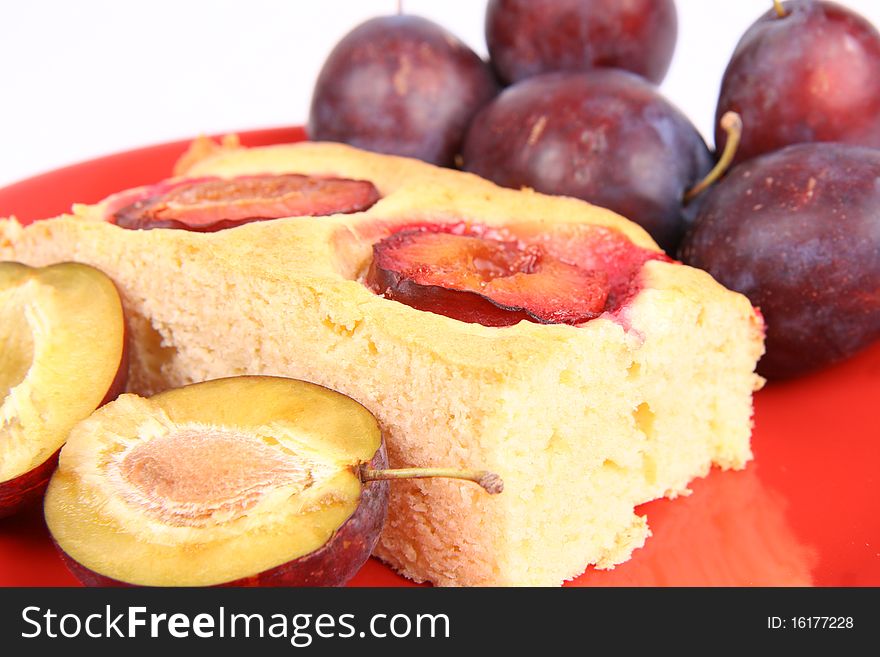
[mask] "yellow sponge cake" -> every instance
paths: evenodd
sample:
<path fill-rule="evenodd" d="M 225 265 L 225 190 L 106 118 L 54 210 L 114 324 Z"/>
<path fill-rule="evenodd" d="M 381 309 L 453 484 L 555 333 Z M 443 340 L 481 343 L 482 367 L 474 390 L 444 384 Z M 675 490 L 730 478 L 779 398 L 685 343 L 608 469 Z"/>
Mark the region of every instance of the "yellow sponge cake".
<path fill-rule="evenodd" d="M 501 188 L 472 175 L 335 144 L 305 143 L 261 148 L 216 149 L 181 173 L 188 180 L 236 179 L 235 189 L 258 188 L 301 216 L 207 226 L 208 232 L 180 229 L 172 223 L 147 230 L 160 201 L 167 215 L 186 224 L 187 189 L 178 182 L 122 193 L 94 206 L 75 206 L 73 213 L 23 227 L 13 219 L 0 221 L 0 259 L 39 265 L 73 260 L 102 269 L 119 287 L 132 335 L 129 390 L 145 395 L 188 383 L 242 374 L 276 375 L 304 379 L 338 390 L 365 405 L 378 419 L 386 437 L 391 466 L 478 466 L 500 474 L 505 493 L 489 497 L 470 485 L 450 480 L 395 481 L 377 555 L 410 578 L 442 585 L 558 585 L 591 565 L 608 568 L 629 558 L 649 534 L 647 522 L 633 508 L 655 498 L 680 494 L 713 465 L 740 469 L 750 458 L 752 394 L 762 381 L 753 371 L 763 351 L 763 323 L 746 298 L 722 287 L 706 273 L 667 259 L 640 227 L 611 212 L 577 200 Z M 404 233 L 456 236 L 484 245 L 513 269 L 486 275 L 485 264 L 471 262 L 481 276 L 452 292 L 511 320 L 482 322 L 412 300 L 444 284 L 420 277 L 427 267 L 399 268 L 393 282 L 376 283 L 376 261 L 391 248 L 388 240 Z M 270 176 L 281 174 L 336 181 L 361 200 L 344 210 L 308 211 L 280 192 L 264 191 Z M 517 285 L 543 266 L 603 294 L 556 296 L 546 280 L 529 288 L 529 302 L 516 302 Z M 268 218 L 265 203 L 236 209 L 238 219 Z M 212 218 L 223 201 L 221 183 L 212 197 L 200 187 L 199 209 L 210 200 Z M 133 212 L 144 221 L 123 227 Z M 399 258 L 415 258 L 412 247 Z"/>

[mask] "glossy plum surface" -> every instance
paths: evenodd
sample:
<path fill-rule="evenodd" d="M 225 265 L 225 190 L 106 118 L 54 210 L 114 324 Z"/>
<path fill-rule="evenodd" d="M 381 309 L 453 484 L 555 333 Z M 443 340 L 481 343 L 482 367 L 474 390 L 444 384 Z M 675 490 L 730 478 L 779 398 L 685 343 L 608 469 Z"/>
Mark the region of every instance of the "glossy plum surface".
<path fill-rule="evenodd" d="M 414 157 L 439 165 L 453 166 L 467 125 L 476 111 L 497 94 L 497 84 L 489 66 L 459 39 L 435 23 L 416 16 L 396 15 L 371 19 L 355 28 L 338 43 L 324 64 L 314 90 L 308 126 L 309 138 L 319 141 L 339 141 L 372 151 Z"/>
<path fill-rule="evenodd" d="M 487 7 L 485 31 L 492 64 L 501 79 L 509 83 L 542 73 L 554 71 L 583 71 L 598 67 L 612 67 L 630 70 L 658 84 L 664 78 L 672 58 L 677 36 L 677 14 L 673 0 L 631 0 L 625 3 L 618 0 L 490 0 Z"/>
<path fill-rule="evenodd" d="M 794 145 L 738 165 L 708 193 L 681 251 L 684 262 L 708 270 L 721 284 L 745 294 L 763 313 L 767 326 L 767 352 L 759 364 L 759 372 L 769 377 L 792 376 L 844 359 L 880 337 L 880 150 L 841 144 L 814 143 Z"/>
<path fill-rule="evenodd" d="M 477 115 L 466 137 L 463 153 L 464 168 L 506 187 L 530 187 L 540 192 L 577 197 L 610 209 L 642 225 L 662 247 L 671 252 L 676 247 L 686 223 L 683 205 L 683 194 L 712 168 L 712 156 L 693 124 L 652 85 L 633 73 L 608 69 L 599 69 L 586 73 L 551 73 L 529 78 L 509 87 Z"/>
<path fill-rule="evenodd" d="M 782 4 L 787 15 L 781 17 L 772 8 L 755 22 L 741 38 L 724 74 L 716 114 L 716 122 L 729 109 L 742 115 L 744 130 L 735 161 L 739 162 L 793 143 L 833 141 L 880 147 L 880 34 L 867 20 L 840 5 L 812 0 L 793 0 Z M 725 142 L 724 132 L 716 128 L 715 140 L 720 150 Z"/>

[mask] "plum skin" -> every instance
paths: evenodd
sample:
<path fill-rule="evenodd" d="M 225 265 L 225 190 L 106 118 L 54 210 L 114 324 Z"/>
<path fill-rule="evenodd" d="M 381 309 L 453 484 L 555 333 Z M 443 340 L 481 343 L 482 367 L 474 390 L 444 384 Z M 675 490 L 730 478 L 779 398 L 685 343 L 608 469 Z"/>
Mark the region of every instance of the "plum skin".
<path fill-rule="evenodd" d="M 783 3 L 787 16 L 781 17 L 771 8 L 755 22 L 741 38 L 724 73 L 716 113 L 715 143 L 720 152 L 726 142 L 724 131 L 717 127 L 724 112 L 735 111 L 742 116 L 744 130 L 734 161 L 738 162 L 796 143 L 819 141 L 841 142 L 880 147 L 880 90 L 875 82 L 880 76 L 880 34 L 866 19 L 834 3 L 797 0 Z"/>
<path fill-rule="evenodd" d="M 705 269 L 720 283 L 747 296 L 763 313 L 767 326 L 767 352 L 758 364 L 758 372 L 771 379 L 802 374 L 848 357 L 880 337 L 880 150 L 843 144 L 811 143 L 793 145 L 742 163 L 706 194 L 693 228 L 682 245 L 681 256 L 685 263 Z"/>
<path fill-rule="evenodd" d="M 401 15 L 373 18 L 355 28 L 338 43 L 323 65 L 314 90 L 307 130 L 310 140 L 340 141 L 367 150 L 418 158 L 437 165 L 452 166 L 459 151 L 464 134 L 473 115 L 498 92 L 498 86 L 489 66 L 461 41 L 436 24 L 418 16 Z"/>
<path fill-rule="evenodd" d="M 0 483 L 0 519 L 13 515 L 41 499 L 48 485 L 50 479 L 58 463 L 59 449 L 54 452 L 48 459 L 33 469 L 14 478 Z"/>
<path fill-rule="evenodd" d="M 501 79 L 510 83 L 542 73 L 556 71 L 581 71 L 596 67 L 611 67 L 629 70 L 659 85 L 669 68 L 677 39 L 677 15 L 673 0 L 631 0 L 625 3 L 618 0 L 489 0 L 486 13 L 485 32 L 492 65 Z"/>
<path fill-rule="evenodd" d="M 529 78 L 508 88 L 476 115 L 466 137 L 463 152 L 464 169 L 510 188 L 530 187 L 543 193 L 573 196 L 612 210 L 643 226 L 668 253 L 675 249 L 689 220 L 683 205 L 684 193 L 710 171 L 714 158 L 689 119 L 660 95 L 655 87 L 635 74 L 611 69 L 598 69 L 585 73 L 549 73 Z"/>

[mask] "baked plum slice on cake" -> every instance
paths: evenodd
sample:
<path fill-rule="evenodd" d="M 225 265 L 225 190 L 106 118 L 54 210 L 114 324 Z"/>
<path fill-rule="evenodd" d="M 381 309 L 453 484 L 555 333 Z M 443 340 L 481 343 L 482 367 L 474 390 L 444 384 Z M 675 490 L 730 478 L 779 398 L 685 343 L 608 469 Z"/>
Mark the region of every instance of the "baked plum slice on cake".
<path fill-rule="evenodd" d="M 114 283 L 101 272 L 85 265 L 70 262 L 37 269 L 14 262 L 0 262 L 0 517 L 10 515 L 41 496 L 55 466 L 57 453 L 72 426 L 122 391 L 127 373 L 124 312 Z"/>
<path fill-rule="evenodd" d="M 368 181 L 294 174 L 245 176 L 232 179 L 208 178 L 160 184 L 146 190 L 135 200 L 110 212 L 111 221 L 120 227 L 133 229 L 172 228 L 203 232 L 213 232 L 252 222 L 302 215 L 315 216 L 361 212 L 370 208 L 380 197 L 374 185 Z"/>
<path fill-rule="evenodd" d="M 364 407 L 344 395 L 311 383 L 278 377 L 250 376 L 215 380 L 172 389 L 149 398 L 126 393 L 74 427 L 46 493 L 45 514 L 48 527 L 69 568 L 84 584 L 97 585 L 197 586 L 202 585 L 341 585 L 353 576 L 370 555 L 386 518 L 390 478 L 444 476 L 474 480 L 493 494 L 502 491 L 500 479 L 488 472 L 410 471 L 387 470 L 386 450 L 378 422 Z"/>
<path fill-rule="evenodd" d="M 402 228 L 374 245 L 372 261 L 364 282 L 377 293 L 415 308 L 486 326 L 509 326 L 524 320 L 542 323 L 580 324 L 615 308 L 636 290 L 638 273 L 645 261 L 666 258 L 660 253 L 637 247 L 614 230 L 597 228 L 562 231 L 556 238 L 551 234 L 531 234 L 523 239 L 509 230 L 474 225 L 452 224 Z"/>

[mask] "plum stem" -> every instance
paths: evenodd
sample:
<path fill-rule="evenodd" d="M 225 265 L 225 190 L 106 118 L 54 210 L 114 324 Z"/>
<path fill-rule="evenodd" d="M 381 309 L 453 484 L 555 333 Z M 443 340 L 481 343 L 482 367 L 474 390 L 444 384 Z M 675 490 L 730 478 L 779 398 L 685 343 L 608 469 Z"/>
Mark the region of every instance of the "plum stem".
<path fill-rule="evenodd" d="M 397 15 L 402 15 L 403 11 L 403 1 L 401 0 L 397 0 Z"/>
<path fill-rule="evenodd" d="M 774 7 L 777 14 L 779 18 L 783 18 L 788 14 L 782 4 L 782 0 L 773 0 Z"/>
<path fill-rule="evenodd" d="M 707 175 L 684 194 L 685 203 L 689 202 L 722 177 L 734 159 L 742 135 L 742 121 L 740 115 L 735 112 L 728 111 L 721 117 L 720 124 L 727 135 L 725 147 L 717 163 Z"/>
<path fill-rule="evenodd" d="M 472 470 L 459 470 L 451 468 L 408 468 L 375 470 L 362 466 L 360 470 L 360 477 L 363 482 L 379 480 L 388 480 L 422 478 L 451 478 L 471 481 L 481 486 L 490 494 L 497 494 L 503 491 L 503 481 L 498 475 L 488 471 Z"/>

